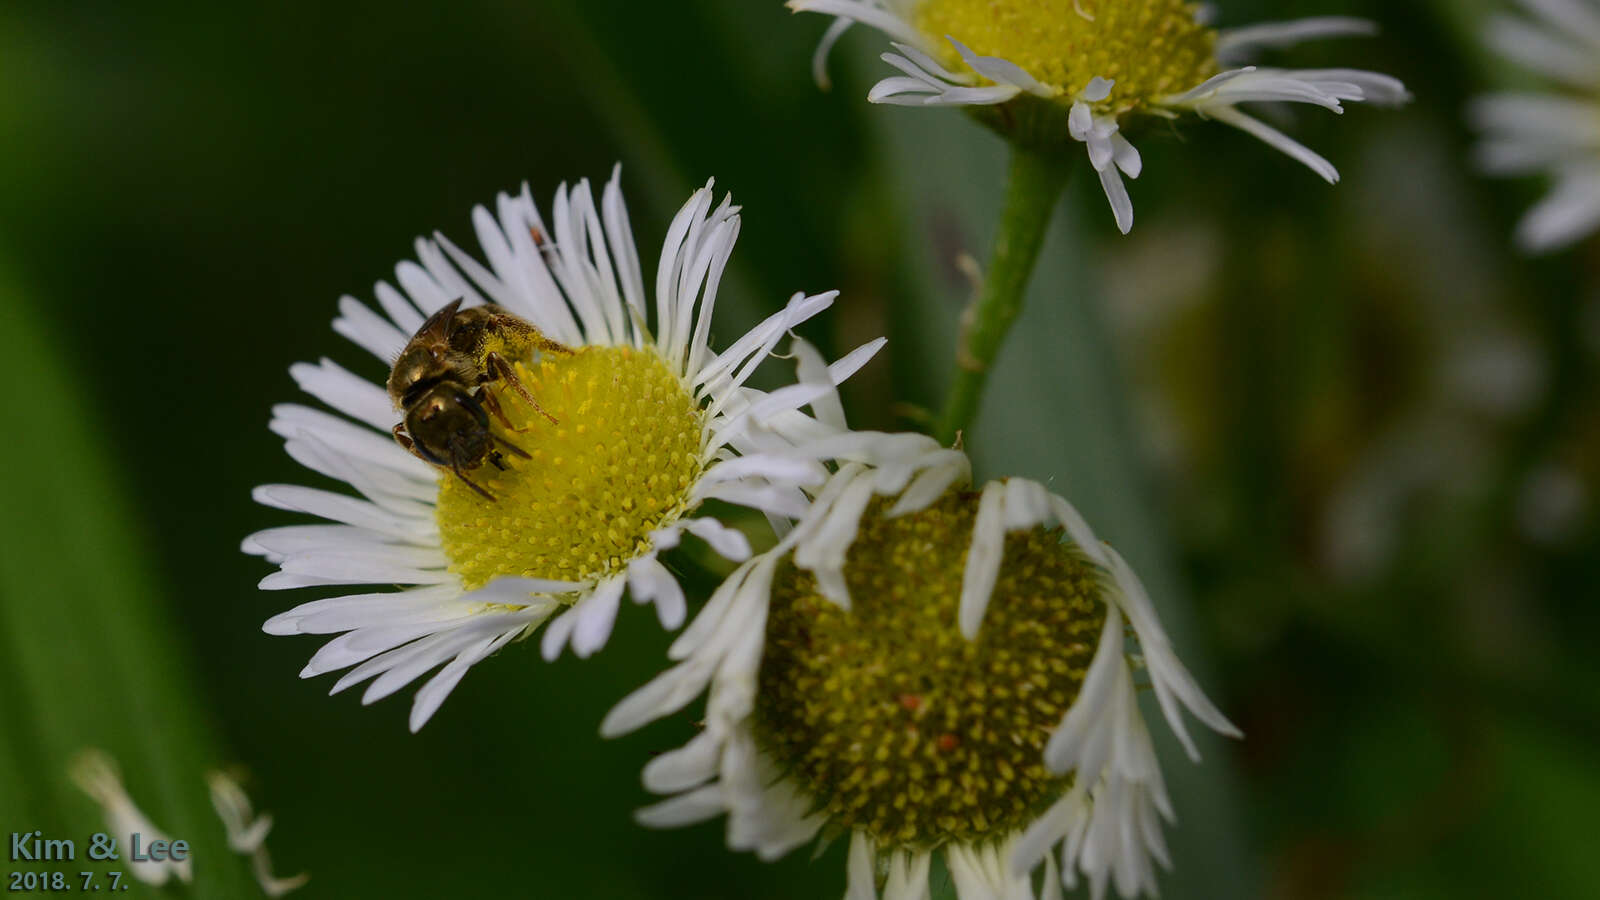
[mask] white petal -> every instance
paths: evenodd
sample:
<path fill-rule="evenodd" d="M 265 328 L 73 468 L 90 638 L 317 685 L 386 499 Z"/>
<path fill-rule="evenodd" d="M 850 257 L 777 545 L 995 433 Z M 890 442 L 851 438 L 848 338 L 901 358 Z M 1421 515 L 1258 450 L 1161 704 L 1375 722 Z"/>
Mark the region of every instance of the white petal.
<path fill-rule="evenodd" d="M 390 322 L 348 295 L 340 298 L 338 305 L 340 316 L 334 320 L 333 325 L 335 331 L 348 338 L 387 364 L 395 360 L 411 336 L 402 332 Z"/>
<path fill-rule="evenodd" d="M 402 541 L 437 545 L 437 529 L 432 523 L 386 510 L 367 500 L 313 488 L 290 485 L 263 485 L 252 490 L 252 499 L 261 504 L 291 511 L 302 512 L 376 532 Z"/>
<path fill-rule="evenodd" d="M 1005 535 L 1004 483 L 996 481 L 986 485 L 981 495 L 964 568 L 959 611 L 960 632 L 970 641 L 976 639 L 999 573 L 1004 551 Z"/>
<path fill-rule="evenodd" d="M 646 556 L 635 560 L 629 564 L 627 571 L 629 590 L 636 602 L 651 603 L 655 606 L 662 627 L 669 630 L 675 630 L 682 625 L 686 614 L 686 601 L 680 584 L 675 576 L 653 556 Z"/>
<path fill-rule="evenodd" d="M 838 17 L 828 28 L 814 53 L 812 61 L 812 72 L 814 80 L 821 90 L 830 90 L 832 85 L 827 72 L 827 59 L 834 45 L 843 34 L 854 23 L 850 18 Z"/>
<path fill-rule="evenodd" d="M 1585 175 L 1574 175 L 1561 178 L 1552 192 L 1532 208 L 1518 225 L 1517 241 L 1525 250 L 1543 252 L 1562 248 L 1593 232 L 1600 224 L 1600 173 Z"/>
<path fill-rule="evenodd" d="M 704 730 L 684 746 L 657 756 L 644 769 L 643 782 L 647 789 L 660 794 L 674 793 L 694 788 L 715 776 L 722 746 L 721 738 L 712 730 Z"/>
<path fill-rule="evenodd" d="M 303 390 L 342 413 L 364 422 L 381 431 L 387 431 L 400 420 L 393 404 L 383 388 L 352 373 L 327 358 L 315 365 L 300 363 L 290 366 L 290 375 Z"/>
<path fill-rule="evenodd" d="M 851 837 L 847 861 L 847 883 L 845 900 L 877 900 L 876 881 L 876 872 L 874 863 L 875 851 L 870 840 L 863 831 L 854 830 Z"/>
<path fill-rule="evenodd" d="M 464 650 L 445 666 L 416 693 L 408 721 L 408 727 L 413 734 L 429 721 L 466 673 L 469 668 L 488 656 L 522 632 L 526 626 L 518 625 Z"/>
<path fill-rule="evenodd" d="M 687 522 L 685 530 L 703 540 L 719 554 L 730 561 L 741 562 L 750 557 L 751 551 L 748 538 L 741 532 L 723 525 L 720 521 L 710 518 L 698 518 Z"/>
<path fill-rule="evenodd" d="M 922 35 L 908 22 L 886 11 L 855 0 L 791 0 L 786 4 L 793 12 L 816 12 L 844 18 L 867 25 L 903 42 L 917 44 L 922 42 Z"/>
<path fill-rule="evenodd" d="M 1077 99 L 1091 103 L 1100 102 L 1108 98 L 1115 84 L 1115 80 L 1111 80 L 1098 76 L 1094 76 L 1079 95 Z"/>
<path fill-rule="evenodd" d="M 1555 31 L 1569 33 L 1596 48 L 1600 48 L 1600 11 L 1593 3 L 1582 0 L 1517 0 L 1521 5 L 1553 27 Z"/>
<path fill-rule="evenodd" d="M 1534 71 L 1576 87 L 1587 88 L 1600 83 L 1600 60 L 1596 59 L 1594 48 L 1575 43 L 1561 35 L 1508 16 L 1493 16 L 1485 35 L 1486 42 L 1501 55 Z"/>
<path fill-rule="evenodd" d="M 1200 720 L 1217 732 L 1232 737 L 1243 736 L 1205 695 L 1174 652 L 1148 595 L 1134 572 L 1114 549 L 1108 551 L 1119 592 L 1116 598 L 1126 613 L 1138 636 L 1158 699 L 1168 723 L 1185 747 L 1191 759 L 1198 761 L 1199 753 L 1186 731 L 1176 703 L 1180 701 Z"/>
<path fill-rule="evenodd" d="M 553 661 L 559 656 L 562 649 L 567 643 L 578 622 L 578 609 L 574 607 L 563 612 L 545 627 L 541 640 L 541 654 L 546 661 Z"/>
<path fill-rule="evenodd" d="M 709 785 L 698 790 L 678 796 L 638 811 L 635 816 L 636 821 L 647 827 L 662 828 L 679 827 L 703 821 L 723 813 L 725 809 L 720 785 Z"/>
<path fill-rule="evenodd" d="M 1275 129 L 1231 107 L 1223 107 L 1207 111 L 1211 117 L 1245 131 L 1306 165 L 1332 185 L 1339 181 L 1337 169 L 1324 158 Z"/>
<path fill-rule="evenodd" d="M 791 344 L 791 352 L 796 356 L 798 379 L 801 383 L 826 385 L 831 388 L 836 384 L 830 376 L 828 365 L 822 355 L 814 346 L 800 338 L 795 338 Z M 817 418 L 824 423 L 841 430 L 848 428 L 842 404 L 836 392 L 830 390 L 811 403 Z"/>
<path fill-rule="evenodd" d="M 1377 25 L 1369 20 L 1342 16 L 1323 16 L 1288 21 L 1264 23 L 1243 27 L 1222 30 L 1218 35 L 1214 51 L 1220 60 L 1234 60 L 1259 49 L 1283 49 L 1307 40 L 1351 36 L 1370 36 L 1378 33 Z"/>
<path fill-rule="evenodd" d="M 579 603 L 574 610 L 579 616 L 572 638 L 572 650 L 580 658 L 586 658 L 603 647 L 609 638 L 617 615 L 620 599 L 626 584 L 625 577 L 614 577 L 599 584 L 592 595 Z"/>
<path fill-rule="evenodd" d="M 990 56 L 981 56 L 953 37 L 946 35 L 946 39 L 952 44 L 965 62 L 984 77 L 1001 84 L 1013 86 L 1034 95 L 1048 98 L 1060 92 L 1041 83 L 1018 65 L 1002 58 Z"/>
<path fill-rule="evenodd" d="M 1123 234 L 1130 233 L 1133 222 L 1133 209 L 1130 198 L 1119 171 L 1115 166 L 1106 166 L 1099 174 L 1100 181 L 1112 209 L 1118 229 Z"/>

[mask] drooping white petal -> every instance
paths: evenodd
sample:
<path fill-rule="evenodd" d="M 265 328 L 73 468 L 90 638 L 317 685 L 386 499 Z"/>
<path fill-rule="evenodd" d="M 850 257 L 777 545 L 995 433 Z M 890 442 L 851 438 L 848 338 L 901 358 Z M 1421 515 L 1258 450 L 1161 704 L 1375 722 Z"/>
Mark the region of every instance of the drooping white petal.
<path fill-rule="evenodd" d="M 1005 486 L 999 482 L 992 482 L 982 492 L 966 558 L 959 607 L 959 623 L 962 634 L 969 641 L 976 639 L 1001 567 L 1005 540 Z"/>
<path fill-rule="evenodd" d="M 852 833 L 847 860 L 847 881 L 845 900 L 877 900 L 875 854 L 875 850 L 870 838 L 864 832 L 857 830 Z"/>
<path fill-rule="evenodd" d="M 1211 117 L 1246 132 L 1295 159 L 1310 168 L 1330 184 L 1336 184 L 1339 180 L 1339 172 L 1328 160 L 1279 131 L 1231 107 L 1217 107 L 1207 112 Z"/>
<path fill-rule="evenodd" d="M 827 71 L 827 60 L 833 47 L 839 39 L 854 23 L 851 19 L 844 17 L 837 17 L 830 25 L 814 52 L 812 60 L 812 69 L 813 79 L 820 89 L 826 91 L 831 89 L 832 83 Z"/>
<path fill-rule="evenodd" d="M 653 556 L 643 556 L 628 564 L 627 575 L 629 591 L 636 603 L 648 603 L 655 606 L 661 626 L 668 630 L 675 630 L 683 624 L 687 609 L 684 594 L 675 576 Z"/>
<path fill-rule="evenodd" d="M 617 615 L 620 599 L 627 582 L 624 577 L 614 577 L 598 585 L 594 593 L 583 601 L 572 611 L 579 617 L 572 638 L 573 651 L 579 658 L 586 658 L 601 648 L 609 638 Z"/>
<path fill-rule="evenodd" d="M 1071 107 L 1068 117 L 1069 135 L 1086 145 L 1092 167 L 1096 170 L 1120 231 L 1127 235 L 1133 225 L 1133 206 L 1121 175 L 1137 178 L 1142 169 L 1142 162 L 1136 149 L 1120 134 L 1117 120 L 1111 116 L 1097 116 L 1089 104 L 1108 97 L 1113 82 L 1097 77 Z"/>
<path fill-rule="evenodd" d="M 1199 753 L 1186 731 L 1177 707 L 1179 702 L 1214 731 L 1232 737 L 1243 736 L 1202 692 L 1197 683 L 1178 658 L 1157 616 L 1152 602 L 1135 573 L 1115 550 L 1107 548 L 1118 593 L 1116 599 L 1126 613 L 1139 639 L 1156 693 L 1167 722 L 1183 743 L 1191 758 L 1198 761 Z"/>
<path fill-rule="evenodd" d="M 875 5 L 855 0 L 790 0 L 785 4 L 794 12 L 816 12 L 861 23 L 878 30 L 902 42 L 915 45 L 923 43 L 924 37 L 909 22 L 887 10 L 881 9 Z"/>

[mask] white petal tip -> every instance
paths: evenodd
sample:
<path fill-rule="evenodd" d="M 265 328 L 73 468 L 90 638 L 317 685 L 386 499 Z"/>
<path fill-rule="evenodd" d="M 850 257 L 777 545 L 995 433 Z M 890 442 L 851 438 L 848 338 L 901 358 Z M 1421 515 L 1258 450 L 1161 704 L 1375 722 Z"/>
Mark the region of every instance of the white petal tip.
<path fill-rule="evenodd" d="M 298 618 L 285 615 L 279 615 L 272 618 L 263 623 L 261 627 L 264 633 L 277 636 L 287 636 L 301 633 L 298 624 Z"/>

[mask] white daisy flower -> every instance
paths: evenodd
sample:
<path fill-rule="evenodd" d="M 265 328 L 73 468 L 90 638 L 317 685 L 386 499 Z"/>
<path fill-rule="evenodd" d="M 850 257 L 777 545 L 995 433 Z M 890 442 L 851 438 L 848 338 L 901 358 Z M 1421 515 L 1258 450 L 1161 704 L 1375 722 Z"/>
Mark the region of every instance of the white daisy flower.
<path fill-rule="evenodd" d="M 1119 554 L 1099 541 L 1072 506 L 1033 481 L 992 482 L 979 493 L 960 488 L 968 469 L 959 452 L 901 444 L 898 469 L 844 464 L 818 494 L 815 504 L 775 549 L 742 564 L 669 651 L 678 664 L 621 702 L 605 719 L 602 732 L 614 736 L 676 711 L 706 691 L 705 729 L 685 746 L 656 758 L 643 770 L 646 788 L 671 798 L 639 813 L 647 826 L 678 826 L 726 814 L 728 845 L 773 859 L 819 835 L 850 835 L 847 898 L 925 899 L 932 854 L 942 853 L 961 900 L 1035 898 L 1033 872 L 1043 868 L 1042 898 L 1056 898 L 1084 878 L 1097 899 L 1111 883 L 1124 898 L 1156 891 L 1155 863 L 1169 864 L 1160 821 L 1175 816 L 1137 699 L 1135 662 L 1123 636 L 1130 625 L 1163 715 L 1192 758 L 1200 758 L 1181 715 L 1184 708 L 1224 735 L 1239 736 L 1178 659 L 1139 580 Z"/>
<path fill-rule="evenodd" d="M 606 644 L 624 594 L 655 607 L 663 626 L 675 629 L 685 617 L 684 592 L 657 556 L 689 533 L 734 562 L 751 555 L 745 535 L 698 511 L 705 500 L 721 500 L 788 517 L 805 508 L 800 486 L 821 483 L 827 471 L 765 429 L 767 420 L 808 421 L 798 409 L 822 398 L 869 359 L 882 342 L 868 344 L 834 365 L 809 366 L 805 382 L 765 394 L 742 386 L 788 330 L 828 307 L 836 294 L 801 295 L 718 354 L 708 341 L 718 286 L 739 230 L 738 208 L 725 199 L 715 207 L 710 183 L 691 197 L 667 230 L 651 296 L 647 291 L 616 172 L 596 205 L 587 181 L 557 190 L 549 228 L 527 193 L 499 196 L 494 214 L 480 205 L 472 216 L 486 264 L 439 235 L 416 241 L 417 259 L 396 266 L 399 289 L 380 281 L 374 290 L 382 314 L 346 296 L 333 327 L 379 359 L 368 374 L 379 379 L 427 317 L 461 299 L 467 309 L 489 302 L 523 319 L 571 351 L 515 360 L 515 374 L 542 411 L 502 384 L 486 384 L 477 395 L 487 406 L 497 398 L 510 429 L 483 417 L 497 440 L 521 451 L 471 472 L 472 484 L 405 452 L 388 433 L 402 417 L 382 385 L 326 359 L 289 369 L 301 388 L 341 415 L 295 404 L 275 407 L 271 425 L 295 459 L 315 472 L 345 482 L 359 495 L 302 486 L 266 485 L 253 492 L 258 502 L 331 522 L 268 529 L 246 538 L 243 548 L 280 566 L 260 583 L 263 590 L 373 584 L 373 590 L 303 604 L 266 622 L 268 634 L 339 634 L 312 657 L 302 678 L 349 668 L 333 692 L 370 679 L 365 704 L 386 696 L 442 665 L 416 695 L 408 724 L 414 732 L 429 719 L 470 667 L 553 618 L 542 635 L 543 656 L 554 659 L 566 645 L 585 658 Z"/>
<path fill-rule="evenodd" d="M 1534 253 L 1564 248 L 1593 232 L 1600 223 L 1600 4 L 1592 0 L 1518 0 L 1534 19 L 1502 15 L 1491 18 L 1484 35 L 1489 46 L 1510 60 L 1571 90 L 1561 92 L 1507 91 L 1486 95 L 1473 102 L 1468 115 L 1485 134 L 1477 154 L 1481 167 L 1496 175 L 1523 175 L 1543 171 L 1554 178 L 1555 188 L 1520 221 L 1516 237 L 1520 246 Z"/>
<path fill-rule="evenodd" d="M 1243 64 L 1257 50 L 1284 47 L 1309 39 L 1374 33 L 1376 27 L 1361 19 L 1326 17 L 1221 30 L 1211 27 L 1201 5 L 1184 0 L 843 0 L 788 0 L 790 9 L 835 16 L 814 58 L 814 75 L 826 87 L 825 59 L 834 42 L 853 22 L 868 25 L 890 37 L 894 49 L 881 57 L 902 74 L 879 81 L 868 94 L 871 102 L 910 106 L 963 106 L 1015 140 L 1049 146 L 1069 140 L 1084 143 L 1123 233 L 1130 231 L 1134 212 L 1122 177 L 1138 178 L 1142 159 L 1125 134 L 1142 122 L 1190 113 L 1237 127 L 1297 159 L 1331 183 L 1339 179 L 1333 164 L 1278 130 L 1241 110 L 1240 104 L 1275 101 L 1312 104 L 1340 114 L 1346 101 L 1396 105 L 1409 98 L 1402 84 L 1389 76 L 1353 69 L 1282 69 Z"/>

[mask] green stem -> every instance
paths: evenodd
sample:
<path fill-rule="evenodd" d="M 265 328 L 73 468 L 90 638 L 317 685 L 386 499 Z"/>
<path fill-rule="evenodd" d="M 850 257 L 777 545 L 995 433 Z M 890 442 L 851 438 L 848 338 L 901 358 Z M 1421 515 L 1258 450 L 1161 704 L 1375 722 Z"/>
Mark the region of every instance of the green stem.
<path fill-rule="evenodd" d="M 948 446 L 973 422 L 991 369 L 1010 330 L 1022 309 L 1025 291 L 1069 171 L 1067 159 L 1013 144 L 1005 203 L 994 241 L 991 260 L 973 304 L 966 312 L 957 345 L 954 374 L 944 409 L 935 428 L 935 437 Z"/>

